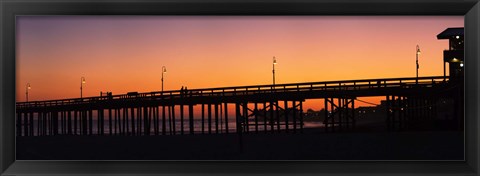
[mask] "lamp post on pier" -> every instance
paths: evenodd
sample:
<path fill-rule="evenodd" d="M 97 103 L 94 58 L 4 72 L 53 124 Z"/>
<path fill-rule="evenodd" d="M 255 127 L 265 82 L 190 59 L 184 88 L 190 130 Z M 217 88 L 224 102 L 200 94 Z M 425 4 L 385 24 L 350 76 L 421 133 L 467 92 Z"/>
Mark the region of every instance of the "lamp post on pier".
<path fill-rule="evenodd" d="M 277 64 L 275 56 L 273 58 L 273 62 L 272 66 L 273 66 L 272 72 L 273 76 L 273 85 L 275 85 L 275 65 Z"/>
<path fill-rule="evenodd" d="M 26 86 L 26 102 L 28 102 L 28 93 L 29 89 L 31 89 L 30 83 L 27 83 Z"/>
<path fill-rule="evenodd" d="M 164 66 L 162 66 L 162 79 L 161 77 L 162 85 L 162 93 L 164 90 L 164 73 L 168 72 L 166 71 L 166 67 Z"/>
<path fill-rule="evenodd" d="M 80 88 L 81 98 L 83 98 L 83 84 L 87 83 L 86 82 L 84 77 L 81 77 L 81 87 Z"/>
<path fill-rule="evenodd" d="M 416 85 L 418 85 L 418 72 L 419 68 L 418 57 L 421 53 L 419 46 L 418 44 L 416 47 Z"/>

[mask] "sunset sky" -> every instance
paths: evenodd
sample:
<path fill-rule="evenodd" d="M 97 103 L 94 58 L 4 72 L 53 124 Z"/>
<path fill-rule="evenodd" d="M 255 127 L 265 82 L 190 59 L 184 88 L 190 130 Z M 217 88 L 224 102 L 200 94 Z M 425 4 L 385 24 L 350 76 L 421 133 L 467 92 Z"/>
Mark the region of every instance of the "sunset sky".
<path fill-rule="evenodd" d="M 122 94 L 133 91 L 146 92 L 161 90 L 161 67 L 166 66 L 167 72 L 164 76 L 164 90 L 178 90 L 185 85 L 187 89 L 265 84 L 272 84 L 272 56 L 277 57 L 276 84 L 288 83 L 356 79 L 408 77 L 415 77 L 415 46 L 419 45 L 422 52 L 419 59 L 420 69 L 419 76 L 443 76 L 442 50 L 449 48 L 447 40 L 437 40 L 436 35 L 449 27 L 464 27 L 464 16 L 392 17 L 363 17 L 299 16 L 295 17 L 279 16 L 272 17 L 266 16 L 233 17 L 229 16 L 90 16 L 19 16 L 17 20 L 16 46 L 17 58 L 17 101 L 25 101 L 25 85 L 30 82 L 29 101 L 80 97 L 80 79 L 83 75 L 86 79 L 82 96 L 98 96 L 101 91 L 109 91 L 115 94 Z"/>

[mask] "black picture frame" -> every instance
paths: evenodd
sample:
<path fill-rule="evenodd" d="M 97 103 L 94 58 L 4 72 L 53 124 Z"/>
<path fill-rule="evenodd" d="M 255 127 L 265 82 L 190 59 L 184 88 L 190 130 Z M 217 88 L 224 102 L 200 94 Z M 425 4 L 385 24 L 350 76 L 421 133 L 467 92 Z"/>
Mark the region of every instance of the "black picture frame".
<path fill-rule="evenodd" d="M 0 64 L 0 174 L 5 175 L 63 175 L 84 174 L 88 175 L 149 174 L 180 175 L 243 175 L 247 174 L 264 175 L 426 175 L 479 175 L 480 164 L 479 159 L 479 130 L 480 124 L 478 118 L 479 108 L 479 84 L 478 73 L 480 54 L 479 49 L 480 5 L 479 0 L 275 0 L 128 0 L 110 0 L 102 1 L 80 0 L 0 0 L 1 21 L 0 26 L 1 39 L 0 48 L 1 57 Z M 15 18 L 19 15 L 465 15 L 465 104 L 465 123 L 466 161 L 460 161 L 421 162 L 407 161 L 363 162 L 357 161 L 330 161 L 326 162 L 318 161 L 165 161 L 15 161 L 15 52 Z"/>

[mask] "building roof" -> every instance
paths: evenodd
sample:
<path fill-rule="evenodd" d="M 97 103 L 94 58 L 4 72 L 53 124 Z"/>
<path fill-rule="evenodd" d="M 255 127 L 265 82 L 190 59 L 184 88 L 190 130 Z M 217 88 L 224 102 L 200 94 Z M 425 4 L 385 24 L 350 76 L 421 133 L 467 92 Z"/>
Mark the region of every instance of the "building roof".
<path fill-rule="evenodd" d="M 437 35 L 437 39 L 448 39 L 452 37 L 453 36 L 464 36 L 464 28 L 462 27 L 458 27 L 460 28 L 448 28 L 439 34 Z"/>

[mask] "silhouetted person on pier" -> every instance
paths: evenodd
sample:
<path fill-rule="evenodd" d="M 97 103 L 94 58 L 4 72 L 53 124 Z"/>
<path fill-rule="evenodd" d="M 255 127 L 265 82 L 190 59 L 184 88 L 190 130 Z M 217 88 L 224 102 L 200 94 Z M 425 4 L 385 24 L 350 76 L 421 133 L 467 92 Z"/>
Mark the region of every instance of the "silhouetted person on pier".
<path fill-rule="evenodd" d="M 180 95 L 183 99 L 184 88 L 182 85 L 180 92 Z"/>

